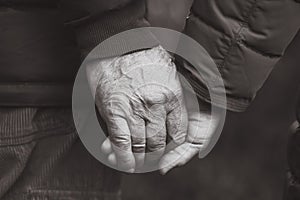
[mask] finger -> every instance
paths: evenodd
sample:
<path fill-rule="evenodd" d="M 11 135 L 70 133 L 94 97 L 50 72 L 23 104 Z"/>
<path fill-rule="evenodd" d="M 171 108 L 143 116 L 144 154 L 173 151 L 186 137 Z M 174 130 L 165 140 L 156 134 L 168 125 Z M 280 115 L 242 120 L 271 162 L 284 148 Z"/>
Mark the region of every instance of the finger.
<path fill-rule="evenodd" d="M 174 142 L 177 144 L 181 144 L 185 141 L 187 133 L 187 128 L 188 120 L 186 108 L 182 96 L 178 96 L 180 97 L 176 97 L 171 103 L 171 107 L 170 105 L 171 110 L 167 116 L 167 130 L 168 134 L 172 140 Z"/>
<path fill-rule="evenodd" d="M 112 149 L 111 143 L 109 138 L 108 138 L 102 143 L 101 148 L 101 150 L 103 153 L 108 155 L 108 154 L 112 153 L 113 150 Z"/>
<path fill-rule="evenodd" d="M 107 158 L 109 163 L 114 166 L 117 166 L 117 159 L 115 153 L 110 153 L 112 154 L 109 154 L 108 158 Z"/>
<path fill-rule="evenodd" d="M 145 122 L 142 118 L 138 117 L 135 117 L 131 122 L 129 126 L 130 127 L 131 135 L 132 151 L 134 154 L 135 159 L 136 163 L 136 168 L 141 168 L 139 167 L 143 166 L 145 157 L 146 141 L 146 137 Z"/>
<path fill-rule="evenodd" d="M 201 145 L 195 145 L 187 142 L 180 145 L 173 150 L 165 154 L 161 160 L 159 164 L 159 168 L 161 173 L 164 175 L 165 174 L 172 169 L 176 167 L 178 167 L 184 165 L 196 155 L 201 147 Z"/>
<path fill-rule="evenodd" d="M 108 129 L 112 145 L 112 148 L 116 155 L 118 169 L 122 170 L 123 171 L 133 173 L 135 169 L 135 160 L 131 147 L 131 136 L 129 128 L 127 122 L 125 118 L 120 116 L 113 116 L 109 118 Z"/>
<path fill-rule="evenodd" d="M 161 127 L 157 134 L 151 137 L 147 137 L 147 153 L 146 158 L 147 164 L 152 164 L 150 165 L 157 163 L 157 162 L 161 157 L 164 154 L 166 145 L 166 127 L 164 124 L 166 123 L 163 123 L 160 125 Z M 157 125 L 153 123 L 149 123 L 146 127 L 147 133 L 157 131 Z"/>
<path fill-rule="evenodd" d="M 167 153 L 161 160 L 159 166 L 163 175 L 175 167 L 181 166 L 185 164 L 190 160 L 197 154 L 205 150 L 209 143 L 214 130 L 210 128 L 211 119 L 210 114 L 206 113 L 201 114 L 197 112 L 191 113 L 189 115 L 188 134 L 186 142 L 180 145 L 173 150 Z"/>
<path fill-rule="evenodd" d="M 188 134 L 186 140 L 187 141 L 194 144 L 205 144 L 206 141 L 210 138 L 212 129 L 215 122 L 213 122 L 214 117 L 211 116 L 211 107 L 209 103 L 207 103 L 200 99 L 197 99 L 196 95 L 193 91 L 187 90 L 183 90 L 185 98 L 185 104 L 188 111 Z"/>
<path fill-rule="evenodd" d="M 167 137 L 166 128 L 166 112 L 163 105 L 155 104 L 157 105 L 152 105 L 151 109 L 151 113 L 152 115 L 146 125 L 146 132 L 147 140 L 146 138 L 147 154 L 147 159 L 148 164 L 153 164 L 157 162 L 161 157 L 165 150 L 166 144 L 166 135 Z"/>
<path fill-rule="evenodd" d="M 203 113 L 197 112 L 190 112 L 189 114 L 188 121 L 189 119 L 188 132 L 187 138 L 186 140 L 190 143 L 196 144 L 200 144 L 205 145 L 209 139 L 210 139 L 212 134 L 211 134 L 214 130 L 212 125 L 214 124 L 212 116 L 211 117 L 210 112 L 201 112 Z"/>

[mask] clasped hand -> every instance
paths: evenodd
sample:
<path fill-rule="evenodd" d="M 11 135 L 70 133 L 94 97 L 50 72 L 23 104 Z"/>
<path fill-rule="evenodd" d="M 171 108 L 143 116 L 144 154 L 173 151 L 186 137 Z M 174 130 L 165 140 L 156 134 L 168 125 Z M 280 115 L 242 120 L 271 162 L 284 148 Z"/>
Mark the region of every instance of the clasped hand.
<path fill-rule="evenodd" d="M 192 99 L 191 93 L 183 90 L 181 84 L 175 65 L 172 60 L 170 55 L 161 47 L 157 47 L 152 49 L 138 52 L 120 57 L 103 60 L 96 62 L 90 64 L 87 70 L 88 77 L 99 113 L 106 123 L 109 137 L 101 146 L 102 151 L 106 154 L 109 162 L 120 170 L 132 173 L 142 168 L 146 165 L 152 165 L 157 163 L 160 169 L 163 174 L 175 167 L 185 164 L 196 154 L 208 144 L 213 132 L 208 130 L 212 121 L 216 121 L 210 114 L 210 109 L 209 104 L 202 102 L 202 108 L 201 112 L 191 104 L 187 103 Z M 174 143 L 173 149 L 165 149 L 170 142 Z"/>

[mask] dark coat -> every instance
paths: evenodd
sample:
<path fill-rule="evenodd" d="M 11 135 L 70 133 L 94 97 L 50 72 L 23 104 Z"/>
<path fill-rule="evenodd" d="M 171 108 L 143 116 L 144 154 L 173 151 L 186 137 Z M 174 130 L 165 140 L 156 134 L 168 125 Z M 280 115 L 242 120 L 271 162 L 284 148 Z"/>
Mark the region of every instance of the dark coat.
<path fill-rule="evenodd" d="M 90 0 L 86 1 L 78 0 L 0 0 L 0 105 L 5 106 L 47 106 L 70 105 L 73 82 L 81 61 L 81 57 L 83 57 L 98 44 L 107 38 L 117 33 L 130 29 L 149 25 L 145 18 L 146 9 L 144 0 Z"/>
<path fill-rule="evenodd" d="M 0 81 L 0 105 L 33 105 L 37 106 L 62 105 L 70 104 L 72 83 L 80 63 L 80 54 L 84 56 L 99 43 L 109 37 L 122 31 L 143 26 L 149 26 L 148 18 L 152 24 L 153 18 L 157 18 L 161 26 L 174 28 L 184 24 L 186 11 L 192 0 L 176 1 L 165 0 L 161 1 L 155 0 L 150 1 L 140 0 L 85 0 L 1 0 L 0 5 Z M 282 56 L 285 50 L 296 34 L 300 26 L 300 4 L 294 0 L 266 1 L 248 0 L 244 1 L 236 0 L 222 1 L 224 0 L 195 0 L 185 26 L 184 32 L 201 44 L 215 61 L 224 81 L 227 95 L 227 109 L 235 111 L 242 111 L 246 109 L 267 78 L 273 67 Z M 209 96 L 205 88 L 201 85 L 201 81 L 192 77 L 194 87 L 201 98 L 209 101 Z M 156 9 L 147 10 L 152 4 Z M 218 102 L 219 106 L 225 106 L 223 102 Z M 190 68 L 185 65 L 180 68 Z"/>
<path fill-rule="evenodd" d="M 179 19 L 171 20 L 174 10 L 168 8 L 181 1 L 169 0 L 148 0 L 148 9 L 151 2 L 162 3 L 157 12 L 147 10 L 145 0 L 0 0 L 0 106 L 11 106 L 32 107 L 70 105 L 73 82 L 82 58 L 101 41 L 117 33 L 133 28 L 154 25 L 155 19 L 168 19 L 159 26 L 174 28 L 177 23 L 184 28 L 184 32 L 202 45 L 214 60 L 223 78 L 227 95 L 227 105 L 221 101 L 216 103 L 233 111 L 242 111 L 247 108 L 267 78 L 273 67 L 280 58 L 300 27 L 300 4 L 293 0 L 194 0 L 189 17 L 185 20 L 185 10 Z M 6 195 L 5 199 L 57 199 L 61 198 L 80 199 L 118 199 L 120 177 L 101 165 L 89 155 L 78 139 L 70 110 L 31 108 L 1 108 L 0 115 L 0 198 Z M 186 72 L 192 67 L 184 62 L 178 68 L 188 77 L 200 98 L 209 102 L 209 94 L 201 82 L 192 74 Z"/>
<path fill-rule="evenodd" d="M 242 1 L 238 0 L 195 0 L 185 28 L 185 33 L 195 39 L 206 49 L 217 65 L 223 79 L 227 96 L 227 109 L 234 111 L 243 111 L 248 107 L 278 61 L 283 55 L 286 49 L 297 33 L 300 27 L 300 4 L 293 0 L 280 0 L 276 1 L 254 0 L 246 0 Z M 197 93 L 204 99 L 209 99 L 207 93 L 203 87 L 196 82 Z M 218 102 L 219 105 L 224 106 L 222 102 Z"/>

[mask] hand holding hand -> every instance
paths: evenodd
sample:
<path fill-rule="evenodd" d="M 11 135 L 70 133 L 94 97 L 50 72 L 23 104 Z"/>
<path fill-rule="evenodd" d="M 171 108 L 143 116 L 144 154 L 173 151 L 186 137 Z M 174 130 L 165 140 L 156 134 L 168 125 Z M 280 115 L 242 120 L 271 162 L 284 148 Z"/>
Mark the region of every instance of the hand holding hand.
<path fill-rule="evenodd" d="M 103 60 L 92 64 L 88 70 L 88 76 L 92 91 L 95 95 L 96 104 L 100 114 L 107 124 L 109 135 L 109 140 L 105 141 L 102 146 L 102 150 L 107 154 L 109 163 L 117 165 L 120 170 L 128 172 L 133 172 L 144 164 L 146 152 L 155 152 L 147 160 L 158 160 L 164 152 L 167 140 L 167 134 L 174 141 L 179 144 L 185 140 L 187 125 L 187 116 L 183 100 L 183 96 L 180 82 L 178 78 L 175 65 L 172 61 L 170 56 L 162 47 L 157 47 L 150 50 L 142 51 L 117 58 Z"/>

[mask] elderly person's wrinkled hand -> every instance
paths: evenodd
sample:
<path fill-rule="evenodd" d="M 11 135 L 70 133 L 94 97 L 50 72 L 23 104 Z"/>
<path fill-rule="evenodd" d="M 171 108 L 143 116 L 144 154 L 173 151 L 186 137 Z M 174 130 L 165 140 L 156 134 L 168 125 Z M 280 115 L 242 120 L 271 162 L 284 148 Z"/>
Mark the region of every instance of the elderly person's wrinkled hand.
<path fill-rule="evenodd" d="M 109 137 L 102 145 L 102 150 L 107 156 L 109 162 L 120 170 L 132 173 L 145 165 L 157 164 L 162 174 L 164 174 L 175 167 L 184 165 L 197 154 L 201 157 L 206 155 L 201 155 L 207 148 L 211 141 L 219 120 L 219 115 L 212 115 L 210 104 L 200 100 L 195 104 L 195 95 L 189 90 L 183 90 L 177 73 L 175 64 L 173 63 L 170 55 L 161 47 L 157 47 L 150 50 L 146 50 L 120 57 L 98 61 L 91 63 L 88 69 L 88 76 L 95 99 L 97 107 L 108 128 Z M 166 147 L 171 140 L 174 145 Z"/>
<path fill-rule="evenodd" d="M 175 65 L 172 61 L 171 56 L 161 47 L 157 47 L 152 49 L 142 51 L 115 58 L 92 62 L 87 70 L 89 80 L 99 113 L 106 123 L 108 130 L 109 139 L 102 144 L 102 149 L 107 155 L 108 161 L 122 171 L 133 172 L 145 163 L 145 152 L 153 152 L 154 154 L 148 158 L 150 161 L 159 159 L 164 153 L 168 137 L 177 144 L 183 143 L 186 137 L 187 123 L 187 118 L 181 85 L 177 74 Z"/>

